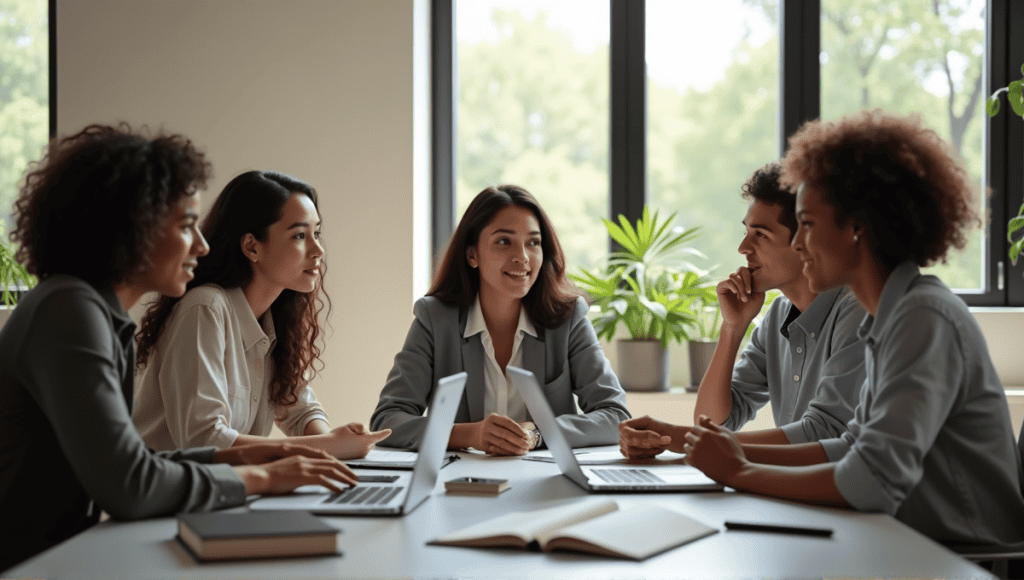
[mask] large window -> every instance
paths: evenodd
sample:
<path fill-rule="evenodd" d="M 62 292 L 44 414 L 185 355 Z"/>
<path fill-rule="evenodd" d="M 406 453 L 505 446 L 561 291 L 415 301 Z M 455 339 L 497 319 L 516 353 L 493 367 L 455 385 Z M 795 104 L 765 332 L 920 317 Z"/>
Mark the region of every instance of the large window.
<path fill-rule="evenodd" d="M 607 248 L 606 231 L 600 219 L 609 215 L 608 145 L 609 141 L 609 3 L 601 0 L 576 0 L 557 2 L 514 0 L 476 0 L 456 5 L 456 95 L 455 214 L 460 217 L 474 196 L 487 185 L 514 184 L 523 186 L 534 194 L 556 226 L 568 263 L 574 267 L 596 265 Z"/>
<path fill-rule="evenodd" d="M 860 0 L 821 0 L 821 117 L 828 120 L 865 108 L 878 108 L 901 113 L 917 113 L 960 154 L 981 192 L 984 183 L 985 81 L 984 65 L 986 2 L 982 0 L 891 0 L 864 2 Z M 948 264 L 932 268 L 950 287 L 965 293 L 986 292 L 984 276 L 987 263 L 983 231 L 979 229 L 971 236 L 969 246 L 962 252 L 951 254 Z M 986 206 L 985 199 L 979 195 L 978 212 L 984 216 Z"/>
<path fill-rule="evenodd" d="M 11 221 L 12 205 L 27 165 L 40 157 L 50 132 L 49 98 L 50 88 L 48 0 L 0 0 L 0 226 L 4 243 L 12 225 Z"/>
<path fill-rule="evenodd" d="M 986 229 L 974 231 L 965 251 L 950 255 L 949 263 L 931 269 L 973 305 L 1024 305 L 1024 262 L 1012 267 L 1006 257 L 1006 221 L 1024 199 L 1024 124 L 1007 109 L 991 121 L 984 113 L 984 97 L 1018 77 L 1024 49 L 1024 3 L 1001 0 L 629 0 L 556 2 L 435 0 L 435 16 L 454 24 L 455 81 L 450 106 L 435 103 L 435 123 L 454 126 L 452 186 L 435 188 L 435 197 L 454 201 L 435 216 L 435 243 L 445 238 L 470 197 L 486 184 L 513 181 L 536 191 L 567 245 L 570 270 L 591 266 L 608 247 L 600 219 L 622 213 L 635 220 L 644 204 L 677 213 L 680 225 L 702 227 L 696 246 L 707 254 L 718 278 L 743 262 L 736 252 L 745 210 L 738 188 L 754 169 L 781 156 L 786 137 L 809 118 L 831 119 L 866 107 L 918 114 L 960 153 L 979 188 L 978 210 Z M 435 73 L 446 64 L 435 60 Z"/>
<path fill-rule="evenodd" d="M 647 143 L 647 186 L 649 203 L 664 214 L 675 212 L 684 227 L 700 227 L 700 235 L 693 244 L 709 257 L 701 267 L 715 268 L 710 276 L 717 280 L 746 262 L 737 250 L 744 229 L 741 223 L 747 206 L 738 193 L 740 186 L 753 170 L 778 157 L 779 109 L 779 36 L 774 0 L 763 8 L 738 0 L 700 1 L 648 0 L 646 4 L 646 43 L 648 120 Z M 700 58 L 681 57 L 700 53 Z"/>

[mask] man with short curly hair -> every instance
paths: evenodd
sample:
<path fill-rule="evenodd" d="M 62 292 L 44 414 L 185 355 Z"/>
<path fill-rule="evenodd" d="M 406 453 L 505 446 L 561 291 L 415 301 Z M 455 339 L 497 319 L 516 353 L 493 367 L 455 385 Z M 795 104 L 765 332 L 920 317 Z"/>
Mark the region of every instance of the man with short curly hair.
<path fill-rule="evenodd" d="M 1005 392 L 994 367 L 981 329 L 963 301 L 935 276 L 922 274 L 920 268 L 945 260 L 948 251 L 966 245 L 966 227 L 977 220 L 971 209 L 975 184 L 947 144 L 918 119 L 875 111 L 865 111 L 831 122 L 811 121 L 792 136 L 779 181 L 795 189 L 798 230 L 792 244 L 800 255 L 811 289 L 818 292 L 847 285 L 868 312 L 857 333 L 864 342 L 868 373 L 854 417 L 841 437 L 802 445 L 742 446 L 730 432 L 704 417 L 686 436 L 687 461 L 714 479 L 737 490 L 811 503 L 887 513 L 920 532 L 962 552 L 1024 550 L 1024 500 L 1020 488 L 1021 460 L 1013 431 Z"/>
<path fill-rule="evenodd" d="M 744 443 L 775 444 L 802 443 L 841 436 L 853 415 L 865 377 L 863 344 L 855 333 L 865 313 L 849 290 L 838 288 L 819 293 L 812 290 L 802 272 L 800 256 L 789 244 L 797 229 L 793 195 L 779 184 L 780 164 L 771 163 L 755 171 L 742 188 L 742 197 L 750 203 L 743 223 L 746 231 L 738 249 L 748 262 L 716 287 L 723 319 L 719 342 L 708 370 L 701 383 L 694 416 L 708 415 L 712 421 L 734 431 L 752 419 L 758 410 L 770 401 L 777 428 L 738 434 Z M 689 428 L 642 417 L 620 423 L 620 447 L 627 457 L 648 457 L 669 449 L 680 452 Z M 766 290 L 777 289 L 784 295 L 774 301 L 737 362 L 737 354 L 747 329 L 764 304 Z"/>

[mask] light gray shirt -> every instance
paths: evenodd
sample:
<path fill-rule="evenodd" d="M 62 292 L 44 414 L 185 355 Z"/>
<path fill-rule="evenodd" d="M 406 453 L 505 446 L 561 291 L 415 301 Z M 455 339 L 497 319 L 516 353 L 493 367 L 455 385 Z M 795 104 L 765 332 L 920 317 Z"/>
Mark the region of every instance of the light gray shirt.
<path fill-rule="evenodd" d="M 844 432 L 857 404 L 865 377 L 863 344 L 857 335 L 858 327 L 866 313 L 850 290 L 839 288 L 819 294 L 805 312 L 800 312 L 787 298 L 779 297 L 773 302 L 761 323 L 753 332 L 751 339 L 734 368 L 731 388 L 733 403 L 730 415 L 722 425 L 736 431 L 753 418 L 758 410 L 770 401 L 776 425 L 781 428 L 791 443 L 802 443 L 837 437 Z"/>
<path fill-rule="evenodd" d="M 1013 434 L 1006 396 L 990 358 L 983 334 L 964 302 L 934 276 L 922 275 L 916 264 L 909 262 L 900 265 L 885 283 L 875 317 L 866 317 L 859 331 L 865 342 L 868 380 L 848 433 L 837 439 L 822 442 L 831 461 L 836 461 L 834 478 L 841 495 L 858 510 L 886 512 L 933 539 L 944 542 L 1009 545 L 1024 541 L 1024 505 L 1020 485 L 1021 462 Z"/>
<path fill-rule="evenodd" d="M 246 487 L 230 466 L 212 464 L 214 447 L 156 454 L 148 449 L 132 424 L 130 413 L 133 387 L 135 327 L 111 289 L 97 289 L 75 276 L 50 276 L 23 297 L 0 333 L 0 436 L 0 571 L 96 523 L 101 509 L 122 520 L 173 514 L 182 511 L 203 511 L 244 504 Z"/>
<path fill-rule="evenodd" d="M 190 289 L 176 305 L 166 323 L 145 367 L 137 377 L 134 422 L 148 445 L 158 451 L 211 445 L 223 449 L 233 445 L 239 434 L 269 436 L 275 423 L 288 436 L 303 435 L 307 424 L 316 418 L 328 423 L 328 418 L 308 384 L 297 390 L 295 403 L 288 405 L 276 405 L 269 399 L 274 370 L 272 352 L 277 341 L 273 318 L 269 311 L 258 321 L 241 288 L 225 289 L 209 284 Z"/>

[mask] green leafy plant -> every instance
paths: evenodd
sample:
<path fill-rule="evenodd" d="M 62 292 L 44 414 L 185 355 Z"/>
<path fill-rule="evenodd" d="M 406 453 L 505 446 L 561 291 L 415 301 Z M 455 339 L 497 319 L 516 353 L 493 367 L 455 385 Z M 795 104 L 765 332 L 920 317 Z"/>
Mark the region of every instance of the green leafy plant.
<path fill-rule="evenodd" d="M 36 278 L 28 273 L 24 266 L 17 262 L 14 257 L 15 249 L 3 241 L 4 235 L 2 222 L 0 225 L 0 292 L 4 306 L 13 307 L 16 303 L 16 295 L 13 291 L 22 288 L 27 288 L 36 284 Z"/>
<path fill-rule="evenodd" d="M 999 95 L 1006 91 L 1011 108 L 1015 114 L 1024 118 L 1024 77 L 1022 79 L 1010 82 L 1008 86 L 995 91 L 986 101 L 986 110 L 989 116 L 993 117 L 999 113 L 1000 109 Z M 1010 219 L 1007 230 L 1007 238 L 1010 243 L 1009 256 L 1014 265 L 1024 249 L 1024 236 L 1014 240 L 1014 234 L 1024 227 L 1024 203 L 1019 210 L 1018 215 Z M 1024 76 L 1024 64 L 1021 69 Z"/>
<path fill-rule="evenodd" d="M 591 320 L 599 337 L 611 342 L 620 323 L 624 324 L 632 340 L 659 340 L 665 349 L 672 340 L 680 342 L 690 339 L 690 333 L 695 329 L 700 332 L 699 313 L 704 304 L 718 303 L 714 287 L 707 285 L 706 272 L 693 265 L 687 258 L 693 256 L 704 258 L 702 253 L 686 244 L 697 237 L 697 228 L 685 229 L 671 227 L 675 214 L 660 224 L 657 210 L 653 215 L 646 206 L 635 227 L 621 214 L 617 224 L 609 220 L 603 220 L 611 238 L 623 249 L 612 253 L 606 269 L 594 271 L 583 270 L 580 276 L 570 274 L 570 278 L 590 295 L 597 313 Z"/>

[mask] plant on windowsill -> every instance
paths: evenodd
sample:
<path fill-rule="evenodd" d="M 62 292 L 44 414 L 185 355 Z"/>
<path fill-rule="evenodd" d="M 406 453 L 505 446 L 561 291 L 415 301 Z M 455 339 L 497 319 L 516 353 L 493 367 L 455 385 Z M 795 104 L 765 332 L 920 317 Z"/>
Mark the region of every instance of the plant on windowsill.
<path fill-rule="evenodd" d="M 986 101 L 986 110 L 989 116 L 993 117 L 999 113 L 1000 107 L 999 95 L 1003 92 L 1007 92 L 1008 101 L 1014 113 L 1024 118 L 1024 77 L 1022 79 L 1010 82 L 1008 86 L 1000 89 L 993 93 Z M 1022 203 L 1017 216 L 1011 218 L 1008 223 L 1007 234 L 1008 241 L 1010 242 L 1009 255 L 1012 264 L 1016 264 L 1017 260 L 1024 249 L 1024 236 L 1014 240 L 1014 233 L 1024 228 L 1024 204 Z M 1021 69 L 1024 76 L 1024 64 Z"/>
<path fill-rule="evenodd" d="M 36 278 L 27 272 L 24 266 L 15 260 L 15 248 L 3 240 L 5 239 L 3 224 L 0 222 L 0 297 L 4 306 L 9 309 L 14 307 L 16 303 L 18 290 L 29 288 L 36 284 Z"/>
<path fill-rule="evenodd" d="M 716 293 L 712 291 L 710 299 L 702 296 L 698 300 L 696 306 L 698 337 L 688 343 L 690 374 L 690 384 L 685 389 L 689 392 L 696 392 L 710 365 L 711 359 L 716 349 L 720 333 L 721 312 Z"/>
<path fill-rule="evenodd" d="M 664 223 L 659 223 L 658 211 L 652 214 L 646 206 L 635 227 L 623 216 L 619 216 L 619 224 L 603 219 L 610 236 L 622 249 L 611 254 L 606 268 L 570 276 L 592 299 L 591 320 L 599 337 L 612 342 L 620 322 L 625 326 L 630 338 L 617 340 L 619 379 L 625 389 L 640 391 L 664 391 L 668 389 L 668 372 L 667 347 L 671 341 L 689 341 L 695 329 L 699 332 L 698 309 L 717 301 L 714 286 L 707 286 L 706 272 L 687 261 L 690 256 L 705 257 L 702 253 L 686 244 L 697 237 L 697 228 L 670 227 L 675 215 L 671 215 Z"/>

